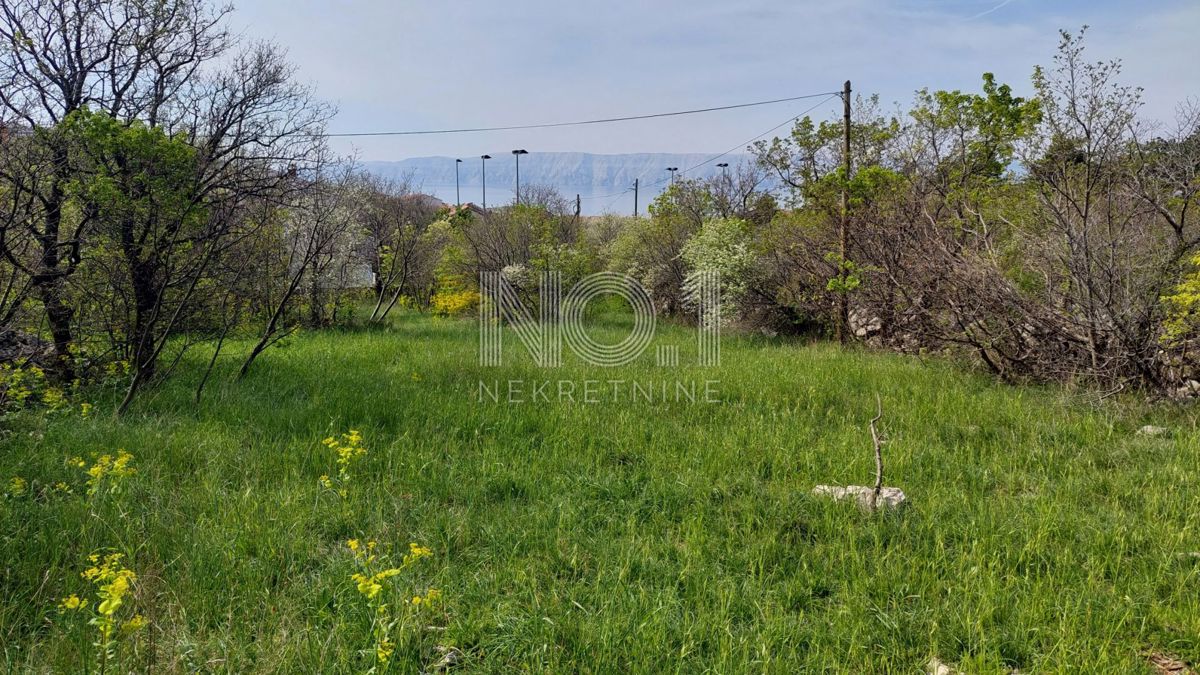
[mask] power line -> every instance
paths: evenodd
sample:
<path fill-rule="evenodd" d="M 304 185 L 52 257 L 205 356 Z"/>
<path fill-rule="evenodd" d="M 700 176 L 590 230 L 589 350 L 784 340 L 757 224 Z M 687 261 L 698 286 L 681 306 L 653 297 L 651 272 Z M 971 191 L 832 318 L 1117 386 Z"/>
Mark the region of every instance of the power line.
<path fill-rule="evenodd" d="M 736 109 L 775 104 L 838 94 L 838 92 L 823 92 L 813 94 L 769 100 L 689 110 L 578 121 L 504 126 L 429 130 L 331 133 L 323 135 L 331 137 L 407 136 L 412 135 L 432 135 L 550 128 L 600 124 L 677 116 Z"/>
<path fill-rule="evenodd" d="M 686 173 L 712 162 L 739 149 L 747 146 L 762 137 L 767 135 L 815 110 L 839 95 L 839 93 L 833 93 L 828 97 L 815 105 L 775 126 L 732 148 L 705 161 L 683 170 L 682 173 Z"/>
<path fill-rule="evenodd" d="M 797 114 L 791 116 L 782 122 L 767 130 L 719 154 L 715 155 L 704 161 L 679 171 L 685 174 L 712 162 L 740 149 L 744 148 L 755 141 L 808 114 L 837 97 L 840 96 L 840 92 L 835 92 L 816 104 Z M 642 185 L 643 189 L 655 187 L 669 181 L 669 177 L 654 182 Z M 601 195 L 590 198 L 596 199 L 622 195 L 632 191 L 632 187 L 621 192 L 610 195 Z M 645 171 L 636 178 L 641 178 Z"/>

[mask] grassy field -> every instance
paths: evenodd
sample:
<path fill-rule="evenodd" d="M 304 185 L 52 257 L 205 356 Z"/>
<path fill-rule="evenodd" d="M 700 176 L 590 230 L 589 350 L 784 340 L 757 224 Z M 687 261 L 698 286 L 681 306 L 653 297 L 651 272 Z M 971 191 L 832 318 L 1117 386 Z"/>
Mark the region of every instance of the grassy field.
<path fill-rule="evenodd" d="M 919 672 L 933 655 L 968 672 L 1153 672 L 1148 655 L 1167 654 L 1200 664 L 1200 556 L 1200 438 L 1194 409 L 1003 385 L 944 363 L 749 337 L 725 337 L 720 369 L 696 369 L 690 330 L 662 327 L 656 339 L 681 345 L 680 369 L 656 368 L 651 351 L 634 366 L 599 370 L 569 356 L 560 370 L 538 370 L 515 347 L 503 368 L 477 367 L 475 323 L 406 315 L 387 328 L 307 333 L 265 353 L 246 381 L 232 383 L 234 361 L 224 362 L 199 406 L 191 396 L 207 354 L 190 356 L 180 376 L 148 394 L 119 422 L 111 418 L 115 392 L 91 392 L 94 413 L 22 414 L 4 420 L 0 477 L 27 482 L 0 501 L 0 636 L 7 671 L 79 672 L 93 667 L 96 629 L 79 612 L 55 609 L 62 596 L 95 592 L 80 575 L 91 552 L 118 551 L 138 577 L 120 615 L 143 614 L 148 626 L 119 640 L 111 672 L 364 672 L 372 663 L 371 611 L 350 577 L 357 569 L 347 539 L 375 540 L 396 563 L 414 541 L 433 553 L 386 582 L 390 611 L 400 618 L 390 672 L 417 672 L 440 658 L 439 646 L 461 649 L 463 672 Z M 512 379 L 663 382 L 713 380 L 721 402 L 614 399 L 606 384 L 596 399 L 511 402 L 478 396 L 480 383 Z M 809 497 L 814 483 L 869 484 L 874 474 L 868 423 L 877 391 L 883 397 L 888 483 L 906 491 L 911 507 L 898 514 L 869 514 Z M 352 461 L 345 497 L 321 485 L 321 475 L 337 476 L 336 454 L 321 439 L 359 429 L 367 453 Z M 132 454 L 133 475 L 107 481 L 89 497 L 84 470 L 70 462 L 122 449 Z M 402 600 L 434 587 L 442 595 L 428 607 L 405 605 Z M 1172 429 L 1161 438 L 1135 434 L 1144 423 Z"/>

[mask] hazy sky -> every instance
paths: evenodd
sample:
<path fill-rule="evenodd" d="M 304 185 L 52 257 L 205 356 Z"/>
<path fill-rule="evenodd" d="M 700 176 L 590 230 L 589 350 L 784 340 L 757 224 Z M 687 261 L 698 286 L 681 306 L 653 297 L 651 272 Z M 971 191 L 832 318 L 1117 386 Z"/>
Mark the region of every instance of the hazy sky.
<path fill-rule="evenodd" d="M 1049 63 L 1057 43 L 1057 30 L 1089 24 L 1088 53 L 1092 59 L 1122 58 L 1126 82 L 1144 87 L 1147 116 L 1168 119 L 1179 101 L 1200 95 L 1200 6 L 1195 0 L 1132 2 L 1068 0 L 852 0 L 837 3 L 806 0 L 608 0 L 604 2 L 460 0 L 243 0 L 232 20 L 248 37 L 271 39 L 287 47 L 300 77 L 341 110 L 329 131 L 353 132 L 542 123 L 706 107 L 835 90 L 851 78 L 856 92 L 879 93 L 885 102 L 908 101 L 917 87 L 977 89 L 981 72 L 989 71 L 1026 94 L 1033 65 Z M 363 159 L 395 159 L 426 155 L 475 156 L 523 147 L 531 151 L 642 152 L 722 152 L 807 109 L 815 100 L 662 120 L 573 128 L 422 137 L 362 138 L 338 143 L 341 150 L 356 150 Z M 828 102 L 814 113 L 836 113 L 837 102 Z"/>

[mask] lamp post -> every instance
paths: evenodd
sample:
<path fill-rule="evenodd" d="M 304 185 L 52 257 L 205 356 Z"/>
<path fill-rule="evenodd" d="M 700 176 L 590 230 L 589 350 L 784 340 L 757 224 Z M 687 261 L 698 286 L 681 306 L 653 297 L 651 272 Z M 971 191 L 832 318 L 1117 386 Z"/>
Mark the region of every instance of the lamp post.
<path fill-rule="evenodd" d="M 515 204 L 520 205 L 520 185 L 519 162 L 520 155 L 529 154 L 525 149 L 515 149 L 511 152 L 514 156 L 515 162 L 516 189 L 515 192 Z"/>
<path fill-rule="evenodd" d="M 720 167 L 722 179 L 720 188 L 717 196 L 720 209 L 723 217 L 728 217 L 729 195 L 732 186 L 729 180 L 727 170 L 730 164 L 726 163 L 719 163 L 715 166 Z"/>
<path fill-rule="evenodd" d="M 678 167 L 667 167 L 666 169 L 670 175 L 670 181 L 672 185 L 674 185 L 676 172 L 678 171 Z"/>
<path fill-rule="evenodd" d="M 461 200 L 459 170 L 459 165 L 464 161 L 461 159 L 456 159 L 455 169 L 456 181 L 456 206 L 461 207 Z"/>
<path fill-rule="evenodd" d="M 486 198 L 486 161 L 492 157 L 489 155 L 485 154 L 481 156 L 482 195 L 482 207 L 485 213 L 487 209 Z"/>

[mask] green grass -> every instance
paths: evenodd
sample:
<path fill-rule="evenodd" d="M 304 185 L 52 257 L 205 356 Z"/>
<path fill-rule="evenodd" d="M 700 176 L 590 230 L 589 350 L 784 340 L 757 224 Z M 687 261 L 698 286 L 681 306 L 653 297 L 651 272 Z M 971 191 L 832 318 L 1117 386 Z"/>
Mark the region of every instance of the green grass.
<path fill-rule="evenodd" d="M 400 640 L 391 672 L 416 672 L 436 659 L 438 644 L 463 649 L 465 672 L 918 672 L 932 655 L 970 672 L 1150 672 L 1145 653 L 1163 652 L 1200 664 L 1200 560 L 1182 554 L 1200 550 L 1200 439 L 1194 409 L 1110 399 L 1095 405 L 1057 388 L 1012 388 L 943 363 L 747 337 L 725 337 L 720 369 L 696 369 L 690 330 L 662 326 L 657 339 L 681 345 L 680 369 L 655 368 L 652 348 L 637 364 L 609 370 L 587 366 L 568 355 L 563 369 L 539 370 L 512 344 L 505 367 L 477 366 L 475 323 L 407 315 L 387 329 L 310 332 L 264 354 L 246 381 L 233 383 L 234 358 L 223 363 L 201 405 L 190 400 L 207 354 L 190 356 L 178 377 L 145 395 L 119 422 L 109 417 L 116 395 L 94 392 L 98 414 L 16 415 L 4 420 L 0 476 L 29 479 L 33 493 L 0 501 L 0 639 L 8 671 L 80 672 L 90 660 L 91 628 L 54 610 L 60 596 L 85 590 L 78 573 L 92 550 L 122 550 L 141 577 L 131 603 L 152 625 L 122 646 L 123 669 L 162 672 L 361 672 L 370 667 L 368 614 L 351 581 L 346 538 L 373 538 L 398 555 L 414 540 L 435 552 L 400 580 L 401 589 L 439 587 L 446 610 L 411 624 Z M 719 380 L 720 404 L 632 401 L 479 402 L 478 382 L 514 379 Z M 877 391 L 883 396 L 888 484 L 903 488 L 912 502 L 904 513 L 869 515 L 808 496 L 815 483 L 870 484 L 874 466 L 867 427 Z M 136 469 L 119 494 L 84 497 L 80 472 L 64 459 L 120 449 L 132 451 Z M 344 504 L 317 483 L 337 468 L 320 439 L 353 428 L 363 431 L 368 449 Z M 1173 428 L 1166 438 L 1135 435 L 1148 422 Z M 74 483 L 74 496 L 43 489 L 60 479 Z M 600 329 L 615 340 L 620 321 Z"/>

